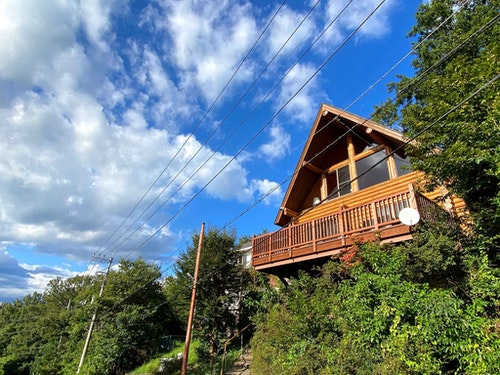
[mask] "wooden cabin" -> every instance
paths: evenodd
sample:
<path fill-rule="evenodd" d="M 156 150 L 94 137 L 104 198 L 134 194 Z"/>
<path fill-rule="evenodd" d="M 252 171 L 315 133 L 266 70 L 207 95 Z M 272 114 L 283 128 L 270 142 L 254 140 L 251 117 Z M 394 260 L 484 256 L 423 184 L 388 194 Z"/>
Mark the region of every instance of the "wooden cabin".
<path fill-rule="evenodd" d="M 406 140 L 401 133 L 364 118 L 323 103 L 318 113 L 274 223 L 283 228 L 278 231 L 252 237 L 252 263 L 255 269 L 283 277 L 293 276 L 301 268 L 307 269 L 320 264 L 353 245 L 358 239 L 363 241 L 377 239 L 383 242 L 400 242 L 412 239 L 412 225 L 405 225 L 400 220 L 400 212 L 407 207 L 422 220 L 430 220 L 436 210 L 457 213 L 465 207 L 460 199 L 438 199 L 444 196 L 443 191 L 423 192 L 424 176 L 421 172 L 411 170 L 409 161 L 405 152 Z"/>

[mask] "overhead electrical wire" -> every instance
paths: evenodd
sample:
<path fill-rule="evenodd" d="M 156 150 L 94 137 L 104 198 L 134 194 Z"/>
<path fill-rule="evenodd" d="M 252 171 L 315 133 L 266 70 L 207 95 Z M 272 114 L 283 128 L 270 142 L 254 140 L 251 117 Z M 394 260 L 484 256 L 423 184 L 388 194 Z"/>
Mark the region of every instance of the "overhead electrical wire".
<path fill-rule="evenodd" d="M 178 156 L 182 150 L 193 136 L 195 131 L 199 128 L 222 96 L 239 71 L 256 47 L 263 36 L 286 2 L 286 0 L 283 0 L 280 6 L 276 10 L 250 49 L 240 62 L 232 74 L 204 114 L 184 141 L 174 155 L 165 166 L 160 173 L 154 180 L 139 200 L 120 224 L 104 242 L 97 251 L 98 252 L 104 247 L 133 214 L 149 193 Z M 142 215 L 158 198 L 158 196 L 139 216 L 131 225 L 135 224 Z M 116 240 L 110 245 L 112 246 L 116 241 Z"/>
<path fill-rule="evenodd" d="M 443 119 L 462 105 L 486 88 L 490 86 L 494 83 L 499 79 L 500 75 L 497 75 L 484 84 L 476 90 L 466 98 L 449 110 L 413 137 L 405 142 L 407 143 L 415 139 L 419 136 L 430 129 L 430 128 Z M 451 51 L 449 52 L 442 58 L 425 72 L 422 74 L 426 74 L 427 71 L 431 69 L 448 57 L 466 43 L 474 36 L 478 34 L 482 30 L 483 30 L 491 25 L 498 20 L 499 14 L 485 25 L 472 34 L 465 40 L 463 41 Z M 399 150 L 404 145 L 402 145 L 394 150 L 391 155 Z M 322 152 L 326 151 L 331 145 L 327 145 L 327 146 Z M 267 196 L 263 196 L 258 202 L 262 201 Z M 129 296 L 134 294 L 141 288 L 131 293 Z M 128 296 L 123 299 L 123 300 L 127 300 Z M 255 206 L 256 204 L 255 202 L 251 207 Z M 403 60 L 399 60 L 398 64 L 402 61 Z M 366 174 L 371 168 L 365 172 Z M 240 218 L 243 214 L 237 217 Z M 360 99 L 359 96 L 356 101 Z M 379 161 L 380 164 L 383 160 Z M 245 212 L 250 211 L 247 209 Z M 358 176 L 358 178 L 362 176 Z M 379 82 L 380 80 L 376 81 Z"/>
<path fill-rule="evenodd" d="M 345 111 L 362 97 L 374 87 L 398 65 L 414 51 L 424 40 L 428 38 L 438 29 L 456 14 L 460 8 L 466 5 L 470 0 L 461 4 L 461 6 L 456 8 L 455 12 L 446 19 L 435 29 L 430 33 L 421 41 L 406 55 L 401 59 L 390 69 L 366 90 L 353 102 L 342 111 Z M 422 73 L 422 77 L 431 69 L 454 53 L 472 38 L 496 22 L 500 15 L 498 15 L 495 17 L 482 27 L 469 36 L 469 37 L 444 56 L 424 73 Z M 276 189 L 287 181 L 292 177 L 289 177 L 279 185 L 263 196 L 248 208 L 229 223 L 226 224 L 225 227 L 235 221 L 268 196 Z M 339 114 L 330 122 L 332 122 L 341 115 Z M 331 147 L 336 142 L 332 142 L 327 148 Z M 347 130 L 352 132 L 352 129 Z M 368 122 L 368 119 L 364 120 Z M 143 246 L 144 243 L 140 245 Z M 136 250 L 135 248 L 132 252 Z"/>
<path fill-rule="evenodd" d="M 428 39 L 454 17 L 459 10 L 473 0 L 467 0 L 457 7 L 451 15 L 445 19 L 424 38 L 413 46 L 411 50 L 402 57 L 394 64 L 355 99 L 337 115 L 321 128 L 314 133 L 313 137 L 325 129 L 331 124 L 339 120 L 340 116 L 347 111 L 367 94 L 402 63 L 405 60 L 410 56 Z M 495 22 L 500 15 L 498 15 L 485 25 L 468 37 L 467 40 L 461 43 L 435 63 L 420 75 L 417 79 L 422 79 L 427 73 L 442 62 L 474 36 L 481 32 Z M 281 186 L 292 179 L 294 175 L 298 173 L 298 170 L 296 170 L 278 185 L 268 191 L 268 193 L 262 196 L 240 214 L 224 225 L 226 227 L 232 224 L 249 211 L 259 203 L 264 200 Z M 341 137 L 345 136 L 347 133 L 341 135 L 338 139 L 328 145 L 325 149 L 320 151 L 319 154 L 325 151 L 339 141 Z M 306 162 L 310 162 L 320 155 L 315 155 Z M 372 116 L 369 116 L 364 122 L 370 120 Z M 409 87 L 405 87 L 400 91 L 404 91 Z M 357 123 L 354 128 L 358 125 Z"/>
<path fill-rule="evenodd" d="M 159 233 L 188 205 L 216 178 L 228 167 L 230 163 L 236 159 L 244 150 L 250 144 L 262 133 L 265 129 L 300 92 L 339 51 L 376 12 L 383 4 L 386 0 L 382 0 L 369 14 L 334 51 L 306 81 L 280 108 L 264 125 L 222 168 L 218 173 L 214 176 L 192 197 L 167 221 L 152 234 L 126 255 L 126 258 L 139 249 Z M 257 107 L 265 101 L 284 78 L 293 68 L 319 40 L 333 24 L 346 10 L 353 0 L 351 0 L 344 7 L 314 41 L 285 74 L 281 77 L 279 81 L 268 93 L 265 98 L 261 100 Z M 240 123 L 239 127 L 248 120 L 249 115 Z M 184 184 L 190 180 L 188 178 Z M 161 207 L 154 212 L 156 213 Z M 201 169 L 200 166 L 197 171 Z"/>
<path fill-rule="evenodd" d="M 417 135 L 408 140 L 402 145 L 394 150 L 375 165 L 356 178 L 360 178 L 385 160 L 422 134 L 444 118 L 478 93 L 495 82 L 498 78 L 498 76 L 495 77 L 455 106 L 436 120 L 423 131 Z M 419 75 L 418 80 L 422 79 L 426 76 L 428 72 L 434 69 L 456 52 L 473 38 L 495 23 L 500 16 L 499 14 L 490 20 L 484 25 L 473 33 L 434 63 L 434 64 Z M 455 12 L 438 26 L 422 40 L 414 46 L 410 52 L 406 54 L 404 58 L 399 60 L 394 66 L 373 84 L 370 87 L 370 89 L 380 82 L 383 77 L 384 77 L 398 65 L 407 57 L 413 53 L 418 47 L 436 31 L 443 26 L 446 22 L 450 20 L 459 9 L 456 9 Z M 343 137 L 357 126 L 364 124 L 370 118 L 366 118 L 362 123 L 358 124 L 347 130 L 347 132 L 341 135 L 334 141 L 329 144 L 322 150 L 313 156 L 308 162 L 312 161 L 321 154 L 327 151 L 333 145 L 339 141 Z M 271 194 L 274 191 L 272 190 L 260 198 L 229 223 L 225 224 L 223 229 L 226 228 Z M 370 90 L 366 90 L 347 107 L 342 111 L 344 112 Z M 299 171 L 295 171 L 292 175 L 282 182 L 279 186 L 281 186 L 293 177 Z M 408 87 L 408 86 L 402 89 L 403 93 Z M 465 2 L 461 5 L 463 6 L 468 2 Z M 132 294 L 136 292 L 135 290 Z"/>
<path fill-rule="evenodd" d="M 455 53 L 466 44 L 474 37 L 481 33 L 499 20 L 500 14 L 498 14 L 490 20 L 484 25 L 470 35 L 423 72 L 421 72 L 417 78 L 417 82 L 423 79 L 432 70 Z M 410 52 L 409 52 L 385 73 L 366 90 L 337 115 L 314 134 L 316 135 L 335 121 L 353 105 L 363 97 L 370 90 L 378 84 L 383 78 L 406 58 L 410 55 L 426 40 L 438 29 L 435 29 L 430 33 L 421 41 L 414 46 Z M 278 188 L 293 178 L 294 175 L 298 173 L 298 170 L 297 170 L 289 176 L 278 185 L 260 198 L 249 207 L 241 214 L 225 225 L 226 226 L 232 224 L 257 204 L 265 199 Z M 371 119 L 372 115 L 360 123 L 349 129 L 337 139 L 332 142 L 306 162 L 309 163 L 328 149 L 337 143 L 341 137 L 343 137 L 360 125 L 362 125 Z M 458 9 L 437 27 L 439 28 L 454 16 L 459 9 Z M 409 87 L 409 85 L 400 89 L 400 92 L 405 92 Z M 460 8 L 466 5 L 470 0 L 461 4 Z M 410 84 L 415 85 L 415 83 Z"/>
<path fill-rule="evenodd" d="M 267 196 L 263 196 L 265 197 L 261 197 L 263 198 L 258 201 L 264 200 L 263 199 Z M 357 100 L 359 100 L 360 97 L 359 96 Z M 375 85 L 370 86 L 372 87 Z M 238 216 L 240 217 L 243 215 Z M 387 75 L 387 74 L 388 73 L 384 74 Z M 361 97 L 363 95 L 362 93 Z M 256 204 L 252 205 L 255 206 L 255 205 Z M 391 68 L 391 70 L 392 70 L 392 69 Z M 379 79 L 379 81 L 380 81 L 380 80 Z M 367 89 L 367 91 L 368 91 L 368 90 Z M 365 90 L 365 92 L 366 92 L 366 91 Z M 351 105 L 352 105 L 352 104 L 351 103 Z M 283 184 L 283 183 L 282 182 L 282 184 Z M 247 211 L 248 211 L 248 210 L 247 209 Z M 234 221 L 234 220 L 233 219 L 233 221 Z"/>
<path fill-rule="evenodd" d="M 384 3 L 387 0 L 382 0 L 344 40 L 323 62 L 307 80 L 300 87 L 271 117 L 239 150 L 203 187 L 188 200 L 163 224 L 155 231 L 143 241 L 138 246 L 128 253 L 127 257 L 142 247 L 154 237 L 160 233 L 173 219 L 179 215 L 181 211 L 187 207 L 199 194 L 204 191 L 206 187 L 218 177 L 247 147 L 258 137 L 285 108 L 307 85 L 324 67 L 357 32 L 376 12 Z M 249 118 L 247 116 L 244 121 Z"/>
<path fill-rule="evenodd" d="M 284 43 L 275 53 L 271 59 L 261 71 L 257 77 L 241 96 L 214 130 L 204 144 L 220 129 L 237 107 L 261 78 L 265 72 L 274 61 L 315 8 L 319 4 L 320 0 L 318 0 L 311 8 Z M 224 140 L 222 144 L 218 146 L 215 150 L 211 152 L 209 157 L 174 191 L 171 194 L 164 202 L 143 221 L 141 225 L 128 235 L 119 243 L 114 246 L 113 251 L 120 246 L 138 231 L 142 227 L 167 203 L 176 196 L 176 195 L 217 153 L 241 127 L 246 121 L 240 123 L 238 127 L 228 136 Z M 128 228 L 129 230 L 138 220 L 167 189 L 197 156 L 203 148 L 203 143 L 198 149 L 170 181 L 161 191 L 155 199 L 143 212 Z M 259 104 L 260 105 L 264 102 L 264 98 Z M 252 111 L 252 115 L 255 112 L 256 108 Z M 124 232 L 120 238 L 122 238 L 125 234 Z"/>
<path fill-rule="evenodd" d="M 161 227 L 154 233 L 144 240 L 139 246 L 135 248 L 130 252 L 128 253 L 127 257 L 131 255 L 131 254 L 139 249 L 143 246 L 152 238 L 158 233 L 180 213 L 194 198 L 201 193 L 201 191 L 221 173 L 238 155 L 237 153 L 234 158 L 229 161 L 222 169 L 219 173 L 212 178 L 203 188 L 198 191 L 195 196 L 190 199 L 184 206 L 182 206 L 180 210 L 175 213 L 173 217 Z M 285 103 L 285 107 L 293 98 L 293 97 L 297 95 L 303 88 L 312 78 L 311 78 L 289 99 L 290 100 Z M 263 129 L 261 129 L 239 152 L 241 153 L 244 148 L 248 146 L 248 144 L 252 142 Z M 282 107 L 264 126 L 265 127 L 275 118 L 284 107 Z M 346 39 L 343 44 L 345 44 L 351 36 L 352 38 L 353 33 L 361 27 L 367 19 L 365 19 L 363 23 L 359 25 L 359 27 L 347 38 Z M 382 4 L 383 2 L 379 4 L 379 5 L 372 13 L 378 9 Z M 443 21 L 438 27 L 438 28 L 442 26 L 444 23 Z M 259 202 L 266 198 L 265 197 L 263 198 L 258 200 Z M 326 63 L 323 63 L 320 68 L 321 69 Z M 362 95 L 366 94 L 367 90 L 362 94 Z M 359 96 L 356 100 L 356 101 L 360 99 L 360 97 Z M 411 52 L 405 56 L 406 58 Z M 317 71 L 313 74 L 317 74 L 318 70 Z M 368 19 L 371 15 L 371 14 L 367 17 Z M 399 64 L 402 60 L 401 60 L 397 63 Z M 393 71 L 394 67 L 390 69 Z M 374 87 L 376 83 L 375 84 L 370 87 Z M 331 148 L 331 145 L 335 143 L 334 141 L 330 146 Z M 472 36 L 472 34 L 469 38 L 469 40 Z M 352 129 L 351 129 L 347 131 L 352 131 Z M 417 47 L 416 45 L 413 50 Z M 285 180 L 286 181 L 281 184 L 283 184 L 287 181 Z M 483 30 L 484 28 L 480 29 Z M 379 82 L 380 80 L 376 81 Z M 247 209 L 246 212 L 248 211 Z"/>
<path fill-rule="evenodd" d="M 355 34 L 380 7 L 386 1 L 383 0 L 343 42 L 315 72 L 302 86 L 265 124 L 218 172 L 166 222 L 129 253 L 126 257 L 128 257 L 144 245 L 159 233 L 188 205 L 216 178 L 243 152 L 245 148 L 253 142 L 270 124 L 281 112 L 298 94 L 319 72 L 326 64 Z M 173 198 L 177 192 L 185 186 L 191 179 L 215 154 L 242 125 L 250 118 L 260 105 L 264 103 L 283 80 L 301 60 L 307 53 L 319 40 L 333 24 L 346 10 L 353 0 L 350 0 L 330 23 L 299 58 L 278 81 L 263 99 L 259 103 L 243 120 L 219 148 L 202 164 L 198 168 L 193 174 L 185 180 L 183 184 L 179 186 L 177 190 L 161 205 L 156 210 L 141 226 L 145 225 L 150 218 L 155 214 L 167 203 L 169 199 Z M 138 231 L 140 227 L 139 226 L 132 234 Z M 127 239 L 131 237 L 130 234 Z"/>

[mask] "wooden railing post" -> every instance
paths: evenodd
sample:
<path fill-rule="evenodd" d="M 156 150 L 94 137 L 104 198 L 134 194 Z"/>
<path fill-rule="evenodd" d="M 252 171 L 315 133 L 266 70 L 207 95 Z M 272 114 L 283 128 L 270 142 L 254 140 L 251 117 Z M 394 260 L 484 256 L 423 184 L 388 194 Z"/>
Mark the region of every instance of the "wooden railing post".
<path fill-rule="evenodd" d="M 416 196 L 413 183 L 409 183 L 408 185 L 409 193 L 409 203 L 410 207 L 416 209 L 418 212 L 418 207 L 417 203 Z"/>
<path fill-rule="evenodd" d="M 341 205 L 339 211 L 339 216 L 340 220 L 339 221 L 340 233 L 342 241 L 342 245 L 345 246 L 346 242 L 345 235 L 345 226 L 344 219 L 345 221 L 344 212 L 344 207 L 345 206 Z"/>
<path fill-rule="evenodd" d="M 315 219 L 312 223 L 312 238 L 313 244 L 312 242 L 313 248 L 313 252 L 315 253 L 317 252 L 316 243 L 316 221 Z"/>
<path fill-rule="evenodd" d="M 268 247 L 268 260 L 270 264 L 272 261 L 272 243 L 271 234 L 269 234 L 268 237 L 267 245 Z"/>
<path fill-rule="evenodd" d="M 379 226 L 378 217 L 376 210 L 376 207 L 375 202 L 371 202 L 371 205 L 370 205 L 372 213 L 373 221 L 374 225 L 374 229 L 377 230 L 378 230 Z"/>

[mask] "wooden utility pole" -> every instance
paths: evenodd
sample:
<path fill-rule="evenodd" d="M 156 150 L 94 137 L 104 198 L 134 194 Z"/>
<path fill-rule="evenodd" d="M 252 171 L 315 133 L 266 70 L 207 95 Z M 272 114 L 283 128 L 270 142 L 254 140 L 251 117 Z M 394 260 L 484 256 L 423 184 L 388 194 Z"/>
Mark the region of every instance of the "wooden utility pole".
<path fill-rule="evenodd" d="M 182 366 L 181 371 L 181 375 L 186 375 L 187 372 L 188 356 L 191 337 L 196 297 L 196 290 L 199 271 L 200 262 L 201 258 L 201 252 L 204 233 L 204 228 L 205 224 L 202 222 L 200 233 L 196 259 L 192 290 L 190 308 L 187 325 L 187 330 L 186 335 Z"/>
<path fill-rule="evenodd" d="M 76 374 L 79 374 L 80 371 L 87 351 L 94 324 L 96 319 L 98 306 L 97 308 L 97 305 L 96 308 L 92 317 L 87 336 L 82 353 L 81 357 Z M 107 276 L 108 276 L 113 260 L 113 258 L 109 258 L 108 266 L 103 279 L 97 301 L 98 302 L 101 297 L 103 293 L 104 288 Z"/>

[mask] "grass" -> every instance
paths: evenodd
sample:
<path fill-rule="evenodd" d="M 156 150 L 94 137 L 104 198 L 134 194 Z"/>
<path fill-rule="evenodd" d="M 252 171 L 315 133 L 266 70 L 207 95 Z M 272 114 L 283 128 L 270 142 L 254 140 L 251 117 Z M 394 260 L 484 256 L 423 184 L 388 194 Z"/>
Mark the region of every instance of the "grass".
<path fill-rule="evenodd" d="M 167 353 L 161 353 L 156 356 L 152 360 L 130 372 L 130 375 L 147 374 L 159 374 L 160 362 L 161 358 L 177 358 L 178 354 L 183 353 L 184 351 L 184 342 L 179 342 L 172 350 Z M 188 360 L 188 365 L 195 365 L 199 361 L 197 350 L 200 344 L 198 340 L 193 340 L 190 345 Z"/>
<path fill-rule="evenodd" d="M 200 345 L 200 341 L 195 339 L 191 342 L 189 351 L 188 364 L 190 367 L 190 374 L 219 374 L 221 362 L 221 357 L 217 357 L 214 368 L 210 369 L 208 363 L 201 363 L 198 354 L 198 349 Z M 133 371 L 129 373 L 130 375 L 157 374 L 163 374 L 159 372 L 161 358 L 177 358 L 178 354 L 183 353 L 184 349 L 184 343 L 179 341 L 172 350 L 167 353 L 160 353 L 147 363 L 137 368 Z M 240 350 L 232 349 L 234 350 L 229 350 L 225 359 L 225 370 L 229 369 L 241 353 Z M 180 374 L 180 366 L 177 362 L 178 367 L 170 368 L 164 372 L 165 374 L 176 375 Z"/>

